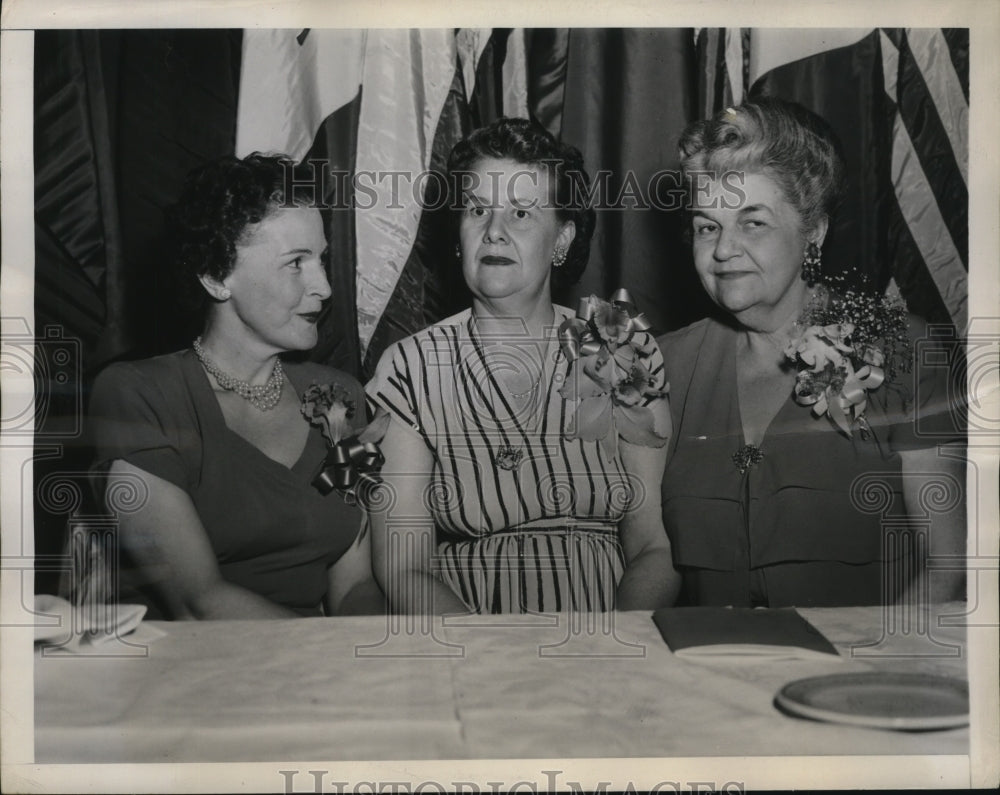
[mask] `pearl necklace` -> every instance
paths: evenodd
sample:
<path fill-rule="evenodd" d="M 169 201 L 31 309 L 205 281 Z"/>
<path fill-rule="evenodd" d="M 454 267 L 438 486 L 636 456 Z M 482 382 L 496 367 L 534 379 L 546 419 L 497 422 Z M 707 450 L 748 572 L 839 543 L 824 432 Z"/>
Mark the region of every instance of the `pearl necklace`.
<path fill-rule="evenodd" d="M 283 391 L 284 375 L 280 360 L 276 360 L 272 373 L 265 385 L 251 385 L 247 381 L 235 378 L 221 370 L 206 354 L 201 344 L 200 336 L 192 342 L 193 350 L 206 371 L 213 376 L 220 387 L 225 390 L 233 392 L 246 400 L 255 408 L 263 412 L 273 409 L 280 400 Z"/>

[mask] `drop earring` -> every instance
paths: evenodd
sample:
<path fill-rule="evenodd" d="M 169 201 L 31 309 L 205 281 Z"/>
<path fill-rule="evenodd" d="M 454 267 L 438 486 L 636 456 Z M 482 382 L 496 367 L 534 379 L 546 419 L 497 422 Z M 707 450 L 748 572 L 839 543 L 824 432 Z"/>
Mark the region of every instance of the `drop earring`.
<path fill-rule="evenodd" d="M 813 286 L 821 278 L 821 253 L 818 246 L 815 242 L 811 242 L 806 246 L 801 273 L 801 277 L 809 286 Z"/>

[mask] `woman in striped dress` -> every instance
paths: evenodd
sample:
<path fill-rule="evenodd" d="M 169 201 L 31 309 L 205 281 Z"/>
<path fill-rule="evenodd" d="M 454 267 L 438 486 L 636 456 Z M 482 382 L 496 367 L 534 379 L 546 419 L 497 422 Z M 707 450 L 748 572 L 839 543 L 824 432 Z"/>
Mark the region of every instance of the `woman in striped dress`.
<path fill-rule="evenodd" d="M 678 586 L 661 517 L 659 493 L 669 426 L 662 355 L 627 303 L 584 302 L 579 318 L 551 301 L 551 283 L 572 284 L 585 268 L 595 215 L 586 205 L 589 184 L 579 151 L 560 143 L 538 125 L 522 119 L 502 119 L 458 144 L 449 159 L 449 175 L 456 191 L 462 271 L 473 297 L 472 307 L 394 345 L 385 352 L 366 391 L 374 404 L 392 417 L 384 439 L 384 487 L 370 504 L 375 574 L 397 613 L 505 613 L 645 609 L 672 603 Z"/>

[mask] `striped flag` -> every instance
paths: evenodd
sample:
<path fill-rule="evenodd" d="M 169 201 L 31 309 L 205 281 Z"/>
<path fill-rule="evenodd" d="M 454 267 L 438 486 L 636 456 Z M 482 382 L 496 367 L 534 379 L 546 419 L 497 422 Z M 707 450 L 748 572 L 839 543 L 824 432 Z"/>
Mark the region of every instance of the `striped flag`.
<path fill-rule="evenodd" d="M 709 118 L 723 108 L 742 102 L 748 86 L 750 48 L 749 44 L 750 30 L 730 28 L 701 28 L 694 31 L 698 63 L 698 79 L 699 115 L 703 118 Z"/>
<path fill-rule="evenodd" d="M 242 157 L 255 151 L 285 153 L 297 161 L 312 161 L 315 175 L 321 170 L 349 175 L 355 171 L 362 78 L 368 32 L 361 30 L 269 30 L 245 29 L 242 41 L 242 64 L 236 128 L 236 155 Z M 330 280 L 333 293 L 318 322 L 319 340 L 311 356 L 352 373 L 360 372 L 355 279 L 356 243 L 351 180 L 330 180 L 320 183 L 320 202 L 331 209 L 323 211 L 330 248 Z"/>
<path fill-rule="evenodd" d="M 528 117 L 528 93 L 527 70 L 528 34 L 525 29 L 519 28 L 511 31 L 508 41 L 507 54 L 502 65 L 503 105 L 503 115 L 509 117 Z"/>
<path fill-rule="evenodd" d="M 384 30 L 350 31 L 308 30 L 299 31 L 249 30 L 244 32 L 236 152 L 241 157 L 253 151 L 280 151 L 336 173 L 353 175 L 353 179 L 322 182 L 331 250 L 333 297 L 320 322 L 320 342 L 312 356 L 356 373 L 370 371 L 384 347 L 443 316 L 449 307 L 448 264 L 437 262 L 447 247 L 444 218 L 424 210 L 441 183 L 427 177 L 428 170 L 443 173 L 450 148 L 473 128 L 492 121 L 504 112 L 523 116 L 527 110 L 526 35 L 523 30 L 496 29 Z"/>
<path fill-rule="evenodd" d="M 369 324 L 362 369 L 365 375 L 372 373 L 383 350 L 394 342 L 468 306 L 472 301 L 453 254 L 455 240 L 450 214 L 442 193 L 444 179 L 428 179 L 421 185 L 423 201 L 413 203 L 416 222 L 402 269 L 396 274 L 393 287 L 382 292 L 383 303 L 380 311 L 375 306 L 366 320 L 363 307 L 359 306 L 359 319 Z M 462 29 L 447 32 L 450 52 L 454 62 L 447 86 L 437 85 L 434 95 L 442 100 L 435 128 L 427 127 L 426 147 L 422 150 L 426 170 L 443 177 L 451 148 L 474 129 L 492 122 L 507 110 L 519 109 L 525 100 L 519 87 L 525 80 L 517 75 L 524 69 L 516 39 L 520 34 L 509 29 Z M 374 261 L 372 273 L 377 278 L 379 263 Z M 359 267 L 359 284 L 366 276 Z M 382 222 L 377 212 L 372 219 Z"/>
<path fill-rule="evenodd" d="M 843 143 L 848 176 L 848 197 L 834 224 L 825 256 L 826 266 L 834 272 L 856 266 L 882 287 L 895 283 L 912 311 L 934 322 L 952 322 L 961 334 L 967 329 L 968 233 L 968 29 L 916 29 L 832 30 L 752 29 L 741 53 L 717 46 L 724 33 L 714 31 L 715 49 L 706 46 L 700 65 L 709 85 L 724 86 L 720 70 L 732 75 L 737 64 L 746 65 L 751 94 L 764 93 L 794 100 L 827 118 Z"/>
<path fill-rule="evenodd" d="M 968 322 L 968 31 L 945 31 L 934 29 L 881 30 L 886 94 L 895 106 L 893 121 L 892 180 L 899 211 L 894 213 L 891 245 L 895 266 L 894 277 L 913 309 L 933 319 L 939 314 L 934 295 L 935 290 L 960 334 L 966 333 Z"/>
<path fill-rule="evenodd" d="M 302 160 L 312 148 L 322 125 L 333 112 L 354 100 L 360 92 L 367 34 L 365 30 L 286 30 L 246 29 L 244 33 L 237 125 L 236 156 L 243 157 L 255 151 L 274 151 L 287 154 L 297 161 Z"/>
<path fill-rule="evenodd" d="M 374 183 L 374 204 L 356 211 L 357 249 L 357 311 L 359 338 L 362 353 L 367 349 L 408 258 L 417 232 L 426 181 L 418 181 L 416 176 L 429 170 L 436 127 L 455 72 L 455 36 L 449 30 L 371 30 L 366 48 L 357 161 L 357 174 L 403 173 L 398 182 L 382 178 Z"/>

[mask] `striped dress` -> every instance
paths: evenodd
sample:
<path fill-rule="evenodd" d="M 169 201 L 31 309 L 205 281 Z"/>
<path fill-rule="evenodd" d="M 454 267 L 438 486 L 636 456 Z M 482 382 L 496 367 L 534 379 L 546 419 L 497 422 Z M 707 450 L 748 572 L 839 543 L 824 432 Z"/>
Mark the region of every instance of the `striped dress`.
<path fill-rule="evenodd" d="M 618 457 L 607 463 L 597 443 L 566 439 L 563 429 L 573 427 L 575 405 L 557 394 L 570 368 L 555 339 L 559 324 L 573 312 L 556 306 L 556 322 L 543 341 L 509 335 L 493 338 L 477 334 L 470 309 L 428 328 L 392 346 L 383 354 L 374 377 L 365 388 L 370 400 L 421 437 L 434 458 L 428 502 L 437 530 L 436 574 L 472 609 L 480 613 L 586 611 L 613 610 L 615 589 L 625 568 L 617 524 L 645 485 L 631 482 Z M 507 364 L 522 373 L 538 360 L 545 363 L 532 392 L 518 399 L 504 388 L 497 372 Z M 655 346 L 647 365 L 662 387 L 664 376 L 662 355 Z"/>

